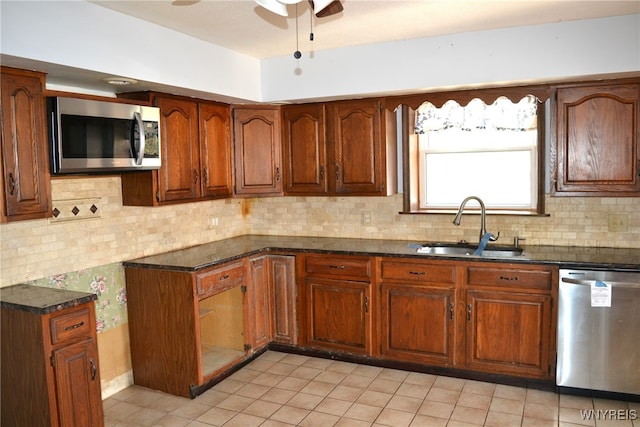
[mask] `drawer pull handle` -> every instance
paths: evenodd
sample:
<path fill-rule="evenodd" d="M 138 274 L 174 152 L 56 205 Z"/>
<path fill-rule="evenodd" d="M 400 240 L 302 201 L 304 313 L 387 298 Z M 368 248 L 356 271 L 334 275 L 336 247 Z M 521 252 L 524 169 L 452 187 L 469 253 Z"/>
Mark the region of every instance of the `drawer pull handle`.
<path fill-rule="evenodd" d="M 219 281 L 221 281 L 226 280 L 230 278 L 230 275 L 228 274 L 223 275 L 225 276 L 220 276 Z"/>
<path fill-rule="evenodd" d="M 15 192 L 16 185 L 16 181 L 12 172 L 11 171 L 8 175 L 9 180 L 9 195 L 13 196 Z"/>
<path fill-rule="evenodd" d="M 66 331 L 76 329 L 81 327 L 84 326 L 85 322 L 84 321 L 80 321 L 82 322 L 73 325 L 67 326 L 64 327 L 64 331 Z"/>
<path fill-rule="evenodd" d="M 423 276 L 426 275 L 426 272 L 422 271 L 417 272 L 415 271 L 409 271 L 409 274 L 414 275 L 419 275 Z"/>
<path fill-rule="evenodd" d="M 97 367 L 93 359 L 89 359 L 89 363 L 91 366 L 91 381 L 93 381 L 96 379 L 97 371 Z"/>
<path fill-rule="evenodd" d="M 500 280 L 509 281 L 518 281 L 518 276 L 508 277 L 510 276 L 500 276 Z"/>
<path fill-rule="evenodd" d="M 344 270 L 345 268 L 345 266 L 343 265 L 337 265 L 339 266 L 333 265 L 328 266 L 333 269 L 337 269 Z"/>

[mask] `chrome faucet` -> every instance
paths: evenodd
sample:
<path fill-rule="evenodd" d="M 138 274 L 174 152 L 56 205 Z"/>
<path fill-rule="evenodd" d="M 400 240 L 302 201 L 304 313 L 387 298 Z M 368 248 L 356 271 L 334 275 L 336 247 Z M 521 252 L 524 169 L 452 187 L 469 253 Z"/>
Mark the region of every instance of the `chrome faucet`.
<path fill-rule="evenodd" d="M 452 224 L 459 226 L 461 222 L 461 218 L 466 204 L 469 200 L 475 200 L 479 203 L 481 210 L 481 227 L 479 237 L 479 242 L 482 241 L 483 236 L 487 233 L 486 228 L 486 208 L 484 203 L 479 197 L 475 196 L 469 196 L 463 200 L 455 217 Z M 500 231 L 496 237 L 492 233 L 489 238 L 490 241 L 495 241 L 499 239 Z"/>

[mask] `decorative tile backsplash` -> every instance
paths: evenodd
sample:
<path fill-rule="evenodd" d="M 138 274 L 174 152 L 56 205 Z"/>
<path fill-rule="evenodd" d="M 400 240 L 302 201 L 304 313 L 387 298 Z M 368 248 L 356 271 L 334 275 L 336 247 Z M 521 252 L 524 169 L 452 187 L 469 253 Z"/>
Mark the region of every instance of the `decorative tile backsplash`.
<path fill-rule="evenodd" d="M 52 196 L 54 201 L 82 201 L 82 206 L 87 206 L 89 201 L 98 208 L 99 218 L 83 221 L 67 221 L 33 220 L 0 225 L 0 287 L 58 275 L 62 273 L 86 271 L 130 259 L 196 245 L 248 233 L 391 239 L 416 241 L 437 240 L 478 240 L 479 220 L 478 215 L 465 215 L 459 227 L 452 225 L 453 215 L 399 215 L 402 205 L 402 195 L 387 197 L 277 197 L 246 199 L 230 199 L 182 204 L 154 208 L 122 206 L 121 185 L 119 176 L 52 179 Z M 510 243 L 514 236 L 526 238 L 525 245 L 598 246 L 640 248 L 640 198 L 546 197 L 547 217 L 487 216 L 487 229 L 492 232 L 501 231 L 500 242 Z M 362 224 L 364 210 L 372 212 L 372 224 Z M 114 296 L 109 298 L 110 304 L 118 303 Z M 107 322 L 115 322 L 107 317 Z"/>
<path fill-rule="evenodd" d="M 53 200 L 52 217 L 48 220 L 52 222 L 70 221 L 100 218 L 102 216 L 101 203 L 101 198 L 89 198 L 85 199 Z"/>

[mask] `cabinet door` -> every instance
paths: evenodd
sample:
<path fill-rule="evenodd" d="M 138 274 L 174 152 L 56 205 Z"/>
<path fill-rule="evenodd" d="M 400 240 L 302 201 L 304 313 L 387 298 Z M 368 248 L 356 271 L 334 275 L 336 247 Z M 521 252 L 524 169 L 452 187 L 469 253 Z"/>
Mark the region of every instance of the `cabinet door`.
<path fill-rule="evenodd" d="M 248 308 L 245 312 L 246 316 L 246 323 L 252 331 L 248 331 L 251 335 L 250 342 L 253 349 L 257 349 L 266 345 L 271 341 L 272 333 L 272 299 L 270 293 L 270 278 L 268 256 L 251 259 L 250 263 L 251 279 L 247 286 L 247 296 L 249 303 Z"/>
<path fill-rule="evenodd" d="M 557 94 L 557 172 L 555 190 L 557 195 L 637 195 L 640 191 L 640 149 L 637 142 L 640 137 L 640 85 L 628 84 L 558 88 Z"/>
<path fill-rule="evenodd" d="M 326 169 L 325 114 L 325 109 L 323 104 L 288 105 L 283 108 L 283 142 L 285 173 L 285 193 L 290 194 L 325 194 L 327 190 Z"/>
<path fill-rule="evenodd" d="M 335 167 L 336 193 L 376 194 L 382 191 L 384 155 L 382 148 L 381 115 L 381 103 L 376 100 L 360 100 L 358 101 L 338 102 L 333 105 L 332 127 L 335 146 Z"/>
<path fill-rule="evenodd" d="M 103 426 L 103 418 L 99 370 L 97 364 L 98 358 L 97 345 L 92 337 L 86 341 L 81 342 L 56 350 L 53 355 L 55 367 L 54 367 L 60 427 L 73 426 L 82 427 L 89 426 Z"/>
<path fill-rule="evenodd" d="M 449 365 L 453 364 L 454 344 L 454 290 L 403 284 L 394 284 L 382 283 L 380 287 L 381 297 L 380 301 L 381 315 L 380 323 L 381 327 L 381 356 L 395 359 L 432 364 Z"/>
<path fill-rule="evenodd" d="M 509 292 L 497 292 L 468 290 L 467 295 L 466 362 L 468 368 L 504 374 L 522 375 L 540 378 L 549 378 L 550 373 L 549 349 L 552 323 L 551 314 L 551 297 L 547 295 L 540 295 Z"/>
<path fill-rule="evenodd" d="M 200 194 L 200 175 L 198 133 L 198 104 L 192 101 L 158 96 L 156 102 L 161 111 L 162 166 L 158 171 L 158 179 L 159 201 L 168 201 L 189 200 L 198 198 Z"/>
<path fill-rule="evenodd" d="M 272 317 L 273 325 L 273 340 L 277 342 L 296 345 L 298 340 L 298 335 L 296 317 L 297 310 L 296 309 L 297 304 L 295 276 L 295 257 L 291 256 L 272 255 L 274 256 L 269 256 L 271 277 L 271 291 L 273 302 L 273 313 Z"/>
<path fill-rule="evenodd" d="M 203 197 L 230 197 L 232 191 L 231 164 L 230 119 L 230 108 L 226 105 L 199 103 L 199 128 L 201 171 L 201 193 Z"/>
<path fill-rule="evenodd" d="M 305 285 L 306 290 L 307 332 L 307 344 L 313 347 L 345 351 L 354 353 L 369 354 L 371 349 L 370 302 L 370 284 L 368 283 L 307 277 Z"/>
<path fill-rule="evenodd" d="M 279 110 L 275 108 L 235 108 L 233 113 L 234 129 L 233 139 L 235 162 L 235 193 L 241 195 L 271 195 L 282 194 L 280 132 Z"/>
<path fill-rule="evenodd" d="M 3 178 L 3 200 L 2 219 L 10 221 L 14 220 L 43 218 L 51 216 L 50 177 L 45 118 L 46 117 L 45 100 L 43 93 L 44 78 L 41 74 L 8 69 L 3 67 L 1 77 L 1 103 L 2 107 L 1 122 L 1 151 L 0 156 Z"/>

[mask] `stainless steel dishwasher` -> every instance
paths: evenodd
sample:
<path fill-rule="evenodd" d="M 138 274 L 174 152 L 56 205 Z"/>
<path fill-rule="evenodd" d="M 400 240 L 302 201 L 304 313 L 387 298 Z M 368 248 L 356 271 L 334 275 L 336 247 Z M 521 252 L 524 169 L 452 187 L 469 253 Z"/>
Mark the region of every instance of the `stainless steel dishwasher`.
<path fill-rule="evenodd" d="M 640 395 L 640 272 L 589 271 L 560 269 L 558 320 L 558 353 L 556 382 L 558 386 Z"/>

